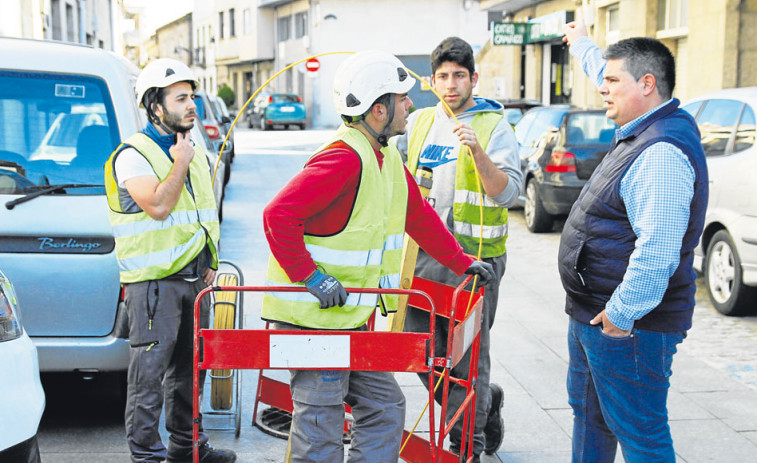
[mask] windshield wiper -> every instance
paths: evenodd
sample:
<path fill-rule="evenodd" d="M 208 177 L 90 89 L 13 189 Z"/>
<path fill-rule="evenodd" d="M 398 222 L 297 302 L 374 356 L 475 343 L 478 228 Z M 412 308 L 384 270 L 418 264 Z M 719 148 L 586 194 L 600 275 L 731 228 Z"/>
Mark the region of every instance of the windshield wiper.
<path fill-rule="evenodd" d="M 13 209 L 17 205 L 31 200 L 37 197 L 57 191 L 73 188 L 82 188 L 103 187 L 103 185 L 79 184 L 62 184 L 58 185 L 51 185 L 18 198 L 5 203 L 5 207 L 9 210 Z"/>

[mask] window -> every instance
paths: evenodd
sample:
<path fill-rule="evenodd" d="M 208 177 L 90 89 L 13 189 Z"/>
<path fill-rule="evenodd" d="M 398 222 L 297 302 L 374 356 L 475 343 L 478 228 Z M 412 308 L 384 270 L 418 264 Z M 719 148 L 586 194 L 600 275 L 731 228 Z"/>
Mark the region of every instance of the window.
<path fill-rule="evenodd" d="M 73 8 L 70 4 L 66 4 L 66 14 L 67 36 L 67 41 L 71 42 L 75 42 L 74 18 Z"/>
<path fill-rule="evenodd" d="M 34 184 L 45 184 L 74 183 L 102 185 L 102 167 L 119 140 L 114 111 L 106 83 L 100 79 L 87 76 L 29 72 L 0 71 L 0 119 L 7 129 L 13 129 L 14 137 L 0 137 L 0 153 L 14 152 L 17 156 L 12 159 L 1 153 L 0 158 L 19 163 L 24 167 L 26 180 Z M 69 190 L 67 194 L 94 194 L 91 188 Z"/>
<path fill-rule="evenodd" d="M 233 8 L 229 9 L 229 36 L 234 38 L 236 34 L 235 29 L 235 10 L 236 9 Z"/>
<path fill-rule="evenodd" d="M 701 139 L 704 150 L 706 156 L 721 156 L 725 154 L 728 144 L 743 108 L 744 104 L 740 101 L 720 99 L 713 99 L 706 102 L 697 119 L 697 123 L 701 134 Z M 748 130 L 743 139 L 748 140 Z M 748 121 L 745 119 L 745 128 L 749 125 Z M 752 121 L 751 126 L 753 131 L 754 124 Z"/>
<path fill-rule="evenodd" d="M 703 101 L 699 101 L 687 105 L 682 108 L 685 111 L 689 113 L 692 117 L 696 118 L 697 115 L 700 109 L 704 102 Z"/>
<path fill-rule="evenodd" d="M 658 0 L 658 30 L 673 30 L 687 27 L 688 7 L 688 0 Z"/>
<path fill-rule="evenodd" d="M 224 37 L 224 12 L 222 11 L 220 12 L 219 13 L 219 39 L 223 39 Z"/>
<path fill-rule="evenodd" d="M 563 111 L 543 110 L 532 110 L 527 112 L 515 127 L 516 137 L 521 146 L 534 146 L 541 136 L 548 132 L 551 127 L 558 127 L 565 113 Z"/>
<path fill-rule="evenodd" d="M 60 12 L 60 0 L 52 0 L 51 5 L 51 12 L 52 34 L 52 40 L 62 40 L 62 24 Z"/>
<path fill-rule="evenodd" d="M 575 113 L 570 115 L 566 122 L 566 127 L 567 143 L 574 145 L 579 144 L 603 144 L 611 142 L 617 128 L 616 124 L 605 116 L 605 112 L 590 112 L 586 113 Z"/>
<path fill-rule="evenodd" d="M 289 40 L 291 36 L 291 16 L 282 17 L 278 18 L 278 23 L 277 21 L 278 29 L 278 40 L 281 42 Z"/>
<path fill-rule="evenodd" d="M 733 152 L 738 152 L 752 147 L 755 141 L 756 134 L 755 123 L 755 116 L 752 109 L 749 105 L 745 105 L 735 137 Z"/>
<path fill-rule="evenodd" d="M 251 9 L 247 8 L 243 10 L 243 34 L 248 34 L 252 32 L 252 28 Z"/>
<path fill-rule="evenodd" d="M 619 5 L 617 4 L 606 9 L 606 43 L 613 43 L 618 41 L 620 37 L 620 24 Z"/>
<path fill-rule="evenodd" d="M 296 14 L 294 18 L 295 24 L 295 38 L 300 38 L 308 34 L 308 16 L 307 12 L 302 12 Z"/>

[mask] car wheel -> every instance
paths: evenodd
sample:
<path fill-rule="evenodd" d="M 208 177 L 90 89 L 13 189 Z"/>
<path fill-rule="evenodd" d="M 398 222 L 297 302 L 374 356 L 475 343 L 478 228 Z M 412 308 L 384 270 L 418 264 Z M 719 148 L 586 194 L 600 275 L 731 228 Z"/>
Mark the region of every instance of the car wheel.
<path fill-rule="evenodd" d="M 305 130 L 305 123 L 301 123 L 303 124 L 300 124 L 299 128 L 301 129 L 299 130 Z"/>
<path fill-rule="evenodd" d="M 755 295 L 757 295 L 757 289 L 745 285 L 742 281 L 742 272 L 740 258 L 729 233 L 725 230 L 720 230 L 714 234 L 707 249 L 704 266 L 704 279 L 709 296 L 715 308 L 722 314 L 732 316 L 738 316 L 750 314 L 755 311 Z"/>
<path fill-rule="evenodd" d="M 252 129 L 254 126 L 253 122 L 253 118 L 252 116 L 248 116 L 247 119 L 247 124 L 248 128 Z"/>
<path fill-rule="evenodd" d="M 526 190 L 526 198 L 524 208 L 524 213 L 527 229 L 533 233 L 539 233 L 551 231 L 554 219 L 550 214 L 546 212 L 539 197 L 537 181 L 533 179 L 528 182 Z"/>

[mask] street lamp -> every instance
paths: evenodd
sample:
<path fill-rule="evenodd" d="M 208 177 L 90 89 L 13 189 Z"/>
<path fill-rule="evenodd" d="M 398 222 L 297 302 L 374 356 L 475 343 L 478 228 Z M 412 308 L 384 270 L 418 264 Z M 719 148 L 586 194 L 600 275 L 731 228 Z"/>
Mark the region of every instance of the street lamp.
<path fill-rule="evenodd" d="M 188 53 L 189 57 L 189 65 L 193 65 L 193 54 L 192 50 L 188 48 L 181 45 L 176 45 L 174 48 L 174 54 L 178 55 L 180 50 Z"/>

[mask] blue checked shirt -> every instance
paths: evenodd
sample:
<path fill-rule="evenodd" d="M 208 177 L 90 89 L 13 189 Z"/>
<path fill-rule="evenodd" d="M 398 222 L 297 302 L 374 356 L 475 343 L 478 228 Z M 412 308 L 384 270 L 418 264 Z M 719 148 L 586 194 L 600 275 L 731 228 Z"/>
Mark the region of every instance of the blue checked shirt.
<path fill-rule="evenodd" d="M 639 319 L 658 306 L 667 288 L 669 280 L 679 265 L 682 240 L 687 228 L 694 189 L 695 173 L 686 155 L 678 148 L 670 143 L 658 142 L 645 149 L 632 164 L 621 180 L 619 194 L 625 205 L 629 221 L 637 237 L 623 280 L 606 304 L 606 312 L 609 319 L 618 328 L 627 330 L 632 328 L 635 320 Z M 570 53 L 580 61 L 585 73 L 599 87 L 603 82 L 603 75 L 606 63 L 599 48 L 587 37 L 580 37 L 570 46 Z M 626 136 L 643 121 L 670 101 L 668 101 L 616 130 L 616 140 Z"/>

